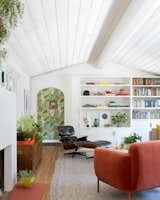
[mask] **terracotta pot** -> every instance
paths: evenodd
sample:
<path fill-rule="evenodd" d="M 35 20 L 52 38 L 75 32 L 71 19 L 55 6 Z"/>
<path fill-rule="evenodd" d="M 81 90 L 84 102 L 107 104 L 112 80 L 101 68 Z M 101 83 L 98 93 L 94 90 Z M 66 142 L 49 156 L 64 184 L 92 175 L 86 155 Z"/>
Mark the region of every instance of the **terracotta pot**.
<path fill-rule="evenodd" d="M 24 138 L 24 141 L 31 141 L 33 139 L 31 138 Z"/>

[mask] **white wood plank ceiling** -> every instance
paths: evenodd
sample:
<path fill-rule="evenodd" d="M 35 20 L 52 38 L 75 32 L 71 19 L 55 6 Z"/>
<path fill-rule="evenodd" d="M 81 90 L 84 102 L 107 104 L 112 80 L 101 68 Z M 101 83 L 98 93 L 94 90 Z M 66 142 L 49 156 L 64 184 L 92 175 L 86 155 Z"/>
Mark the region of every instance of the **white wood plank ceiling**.
<path fill-rule="evenodd" d="M 32 76 L 54 70 L 80 63 L 87 62 L 92 49 L 102 27 L 105 18 L 114 0 L 25 0 L 25 10 L 23 19 L 21 25 L 12 33 L 7 45 L 8 51 L 8 65 L 16 65 L 20 67 L 28 74 Z"/>
<path fill-rule="evenodd" d="M 129 67 L 135 68 L 157 74 L 160 74 L 160 0 L 86 0 L 25 0 L 25 10 L 23 19 L 20 25 L 12 34 L 7 44 L 8 54 L 7 62 L 8 66 L 20 67 L 28 74 L 32 76 L 59 69 L 76 64 L 88 62 L 97 63 L 96 67 L 107 66 L 108 61 L 109 62 L 117 63 Z"/>
<path fill-rule="evenodd" d="M 101 66 L 105 64 L 109 61 L 123 65 L 129 67 L 135 68 L 153 73 L 160 75 L 160 0 L 133 0 L 130 4 L 126 12 L 118 25 L 115 30 L 101 55 L 99 59 L 98 65 Z"/>

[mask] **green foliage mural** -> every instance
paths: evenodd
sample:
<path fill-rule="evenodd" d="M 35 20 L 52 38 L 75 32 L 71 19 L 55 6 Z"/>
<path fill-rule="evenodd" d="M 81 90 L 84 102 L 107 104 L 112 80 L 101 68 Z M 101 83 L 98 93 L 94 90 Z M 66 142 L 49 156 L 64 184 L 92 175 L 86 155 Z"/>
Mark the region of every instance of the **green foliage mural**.
<path fill-rule="evenodd" d="M 38 93 L 38 116 L 38 123 L 41 125 L 42 129 L 43 139 L 57 139 L 58 135 L 56 126 L 64 125 L 64 95 L 62 91 L 58 89 L 54 88 L 47 88 L 42 90 Z"/>

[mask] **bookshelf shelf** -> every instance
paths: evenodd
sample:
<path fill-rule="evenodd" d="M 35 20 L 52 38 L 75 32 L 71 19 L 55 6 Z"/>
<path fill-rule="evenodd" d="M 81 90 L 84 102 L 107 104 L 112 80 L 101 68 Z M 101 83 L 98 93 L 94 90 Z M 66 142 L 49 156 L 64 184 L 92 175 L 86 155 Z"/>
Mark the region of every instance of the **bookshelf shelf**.
<path fill-rule="evenodd" d="M 95 95 L 93 96 L 94 95 L 90 96 L 85 95 L 87 96 L 84 95 L 83 97 L 83 95 L 79 97 L 84 98 L 128 98 L 131 96 L 129 95 L 123 95 L 125 96 L 121 95 L 116 95 L 118 96 L 114 95 L 107 95 L 109 96 L 105 95 L 100 95 L 102 96 Z"/>
<path fill-rule="evenodd" d="M 82 84 L 79 86 L 84 87 L 129 87 L 132 85 L 126 84 L 105 84 L 107 85 L 93 84 L 94 85 L 90 84 L 92 85 L 88 84 Z"/>
<path fill-rule="evenodd" d="M 160 87 L 160 85 L 133 85 L 133 87 L 145 87 L 143 88 L 147 87 L 149 88 L 152 87 Z"/>
<path fill-rule="evenodd" d="M 86 77 L 81 79 L 80 84 L 80 123 L 83 128 L 87 126 L 83 123 L 84 119 L 88 120 L 90 124 L 92 123 L 89 127 L 93 127 L 93 121 L 94 118 L 98 119 L 99 123 L 99 127 L 111 127 L 111 117 L 119 112 L 123 112 L 127 113 L 128 118 L 128 122 L 123 127 L 130 127 L 132 123 L 132 120 L 149 120 L 147 119 L 154 120 L 160 120 L 160 78 L 96 78 Z M 107 119 L 102 119 L 102 115 L 107 116 Z M 122 92 L 123 96 L 118 94 Z"/>
<path fill-rule="evenodd" d="M 160 98 L 160 96 L 133 96 L 133 98 Z"/>
<path fill-rule="evenodd" d="M 84 108 L 86 107 L 83 108 L 82 106 L 81 110 L 130 110 L 130 107 L 115 107 L 101 108 L 95 108 L 97 107 L 93 108 L 86 108 L 88 107 Z"/>
<path fill-rule="evenodd" d="M 112 127 L 112 121 L 111 119 L 113 115 L 115 115 L 120 112 L 127 113 L 128 118 L 128 122 L 127 122 L 122 126 L 126 127 L 130 127 L 131 118 L 130 97 L 131 99 L 130 93 L 131 95 L 131 79 L 129 78 L 92 78 L 90 77 L 86 78 L 86 77 L 81 79 L 80 84 L 80 121 L 83 127 L 89 126 L 90 127 L 94 127 L 94 121 L 95 119 L 99 122 L 98 127 L 106 127 L 104 128 Z M 85 124 L 85 119 L 88 123 L 88 125 Z"/>
<path fill-rule="evenodd" d="M 160 107 L 135 107 L 132 109 L 137 110 L 160 110 Z"/>
<path fill-rule="evenodd" d="M 160 78 L 133 78 L 132 81 L 133 86 L 132 87 L 132 107 L 133 105 L 132 112 L 132 118 L 135 119 L 160 119 Z"/>

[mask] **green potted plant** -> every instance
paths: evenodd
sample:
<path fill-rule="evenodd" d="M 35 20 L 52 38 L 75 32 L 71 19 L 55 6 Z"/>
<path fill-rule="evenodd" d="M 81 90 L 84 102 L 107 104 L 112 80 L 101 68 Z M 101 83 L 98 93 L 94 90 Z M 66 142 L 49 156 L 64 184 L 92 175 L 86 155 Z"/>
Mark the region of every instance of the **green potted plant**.
<path fill-rule="evenodd" d="M 32 170 L 27 171 L 29 170 L 20 170 L 18 174 L 20 179 L 20 181 L 23 187 L 28 188 L 32 187 L 35 181 L 35 175 Z"/>
<path fill-rule="evenodd" d="M 126 89 L 122 88 L 119 90 L 119 93 L 123 93 L 125 90 Z"/>
<path fill-rule="evenodd" d="M 113 125 L 117 127 L 122 127 L 124 124 L 125 126 L 125 124 L 128 120 L 128 115 L 124 112 L 119 112 L 115 115 L 111 116 L 111 120 L 112 124 Z"/>
<path fill-rule="evenodd" d="M 23 115 L 25 116 L 21 116 L 17 122 L 17 140 L 24 140 L 26 134 L 27 138 L 29 135 L 27 134 L 30 134 L 33 138 L 38 130 L 37 124 L 35 119 L 34 116 L 30 115 Z"/>
<path fill-rule="evenodd" d="M 32 138 L 32 134 L 30 133 L 25 133 L 24 136 L 24 140 L 27 141 L 31 140 Z"/>
<path fill-rule="evenodd" d="M 139 141 L 142 141 L 142 137 L 135 133 L 131 134 L 130 136 L 124 137 L 124 144 L 125 148 L 127 148 L 128 150 L 129 145 L 133 143 L 135 143 Z"/>
<path fill-rule="evenodd" d="M 35 137 L 36 142 L 42 142 L 43 138 L 43 136 L 39 133 L 40 134 L 36 134 Z"/>

